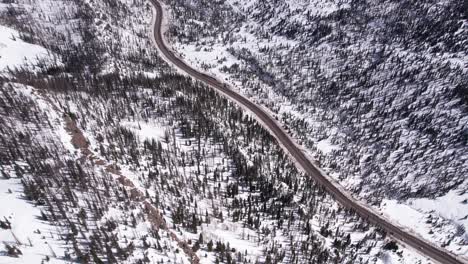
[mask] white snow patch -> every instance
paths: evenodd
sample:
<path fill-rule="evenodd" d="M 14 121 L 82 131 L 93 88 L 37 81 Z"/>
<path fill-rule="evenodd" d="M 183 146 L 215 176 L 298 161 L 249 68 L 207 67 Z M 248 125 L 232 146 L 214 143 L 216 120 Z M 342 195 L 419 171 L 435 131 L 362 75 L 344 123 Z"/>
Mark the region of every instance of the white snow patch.
<path fill-rule="evenodd" d="M 167 128 L 162 127 L 159 123 L 154 122 L 150 122 L 124 121 L 126 122 L 121 122 L 120 125 L 129 129 L 136 133 L 143 140 L 148 139 L 152 139 L 159 140 L 164 139 Z"/>
<path fill-rule="evenodd" d="M 466 200 L 466 195 L 457 195 L 456 191 L 452 191 L 447 194 L 434 200 L 426 199 L 413 199 L 408 201 L 406 205 L 395 200 L 383 200 L 381 208 L 382 212 L 391 220 L 399 224 L 408 231 L 417 234 L 425 239 L 445 248 L 463 257 L 468 257 L 468 251 L 466 246 L 467 236 L 466 230 L 468 210 L 467 205 L 462 201 Z M 460 234 L 460 230 L 465 233 Z"/>
<path fill-rule="evenodd" d="M 437 198 L 433 200 L 425 198 L 418 199 L 414 199 L 409 201 L 410 206 L 416 209 L 416 210 L 428 213 L 434 212 L 445 219 L 453 221 L 456 224 L 462 226 L 465 231 L 465 236 L 468 241 L 468 236 L 466 232 L 468 228 L 468 193 L 465 192 L 460 194 L 457 190 L 452 190 L 445 195 Z"/>
<path fill-rule="evenodd" d="M 329 154 L 330 153 L 334 150 L 338 149 L 339 147 L 335 145 L 332 144 L 329 139 L 325 139 L 320 141 L 317 143 L 317 148 L 325 154 Z"/>
<path fill-rule="evenodd" d="M 2 243 L 0 246 L 0 264 L 7 263 L 38 263 L 47 256 L 51 258 L 49 263 L 64 263 L 64 261 L 52 258 L 52 250 L 59 257 L 64 257 L 64 245 L 60 245 L 58 241 L 58 232 L 50 225 L 38 219 L 40 215 L 40 209 L 27 202 L 23 196 L 23 188 L 18 178 L 12 178 L 8 180 L 0 180 L 0 203 L 1 207 L 0 217 L 2 220 L 7 219 L 11 224 L 11 230 L 7 229 L 0 229 L 0 240 Z M 4 248 L 3 243 L 11 245 L 16 245 L 21 250 L 22 254 L 17 258 L 10 257 L 3 253 Z M 22 244 L 18 246 L 16 240 Z M 41 231 L 38 234 L 37 230 Z"/>
<path fill-rule="evenodd" d="M 50 51 L 40 46 L 27 43 L 20 39 L 18 31 L 4 26 L 0 25 L 0 72 L 7 71 L 8 68 L 13 69 L 23 66 L 35 71 L 38 67 L 39 63 L 51 64 L 53 62 L 52 58 L 55 57 Z"/>

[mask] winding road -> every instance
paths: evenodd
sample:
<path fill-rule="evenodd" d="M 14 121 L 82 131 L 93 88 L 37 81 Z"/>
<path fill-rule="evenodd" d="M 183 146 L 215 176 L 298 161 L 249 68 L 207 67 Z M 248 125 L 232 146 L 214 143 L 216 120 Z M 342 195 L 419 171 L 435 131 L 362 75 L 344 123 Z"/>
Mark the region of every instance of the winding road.
<path fill-rule="evenodd" d="M 155 44 L 167 61 L 171 63 L 180 70 L 211 87 L 228 98 L 234 101 L 245 109 L 249 110 L 264 127 L 268 129 L 289 155 L 295 160 L 297 165 L 309 176 L 319 183 L 341 204 L 346 207 L 354 210 L 357 214 L 366 219 L 373 224 L 382 228 L 390 235 L 401 242 L 415 249 L 423 255 L 428 257 L 433 260 L 445 264 L 463 264 L 468 262 L 457 257 L 443 249 L 413 234 L 409 233 L 381 216 L 376 212 L 355 199 L 348 193 L 322 173 L 279 125 L 273 117 L 260 107 L 232 89 L 226 84 L 212 77 L 193 68 L 188 65 L 174 54 L 165 42 L 163 34 L 163 18 L 164 12 L 159 0 L 150 0 L 156 10 L 156 15 L 153 19 L 153 35 Z"/>

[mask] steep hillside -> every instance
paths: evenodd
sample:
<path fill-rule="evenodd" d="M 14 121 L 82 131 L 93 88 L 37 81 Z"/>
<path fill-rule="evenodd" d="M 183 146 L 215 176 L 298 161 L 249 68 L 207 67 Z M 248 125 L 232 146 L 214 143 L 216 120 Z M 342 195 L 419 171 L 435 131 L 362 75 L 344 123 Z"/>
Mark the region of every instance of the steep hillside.
<path fill-rule="evenodd" d="M 468 151 L 467 66 L 468 25 L 465 1 L 308 1 L 191 1 L 179 0 L 170 2 L 171 24 L 168 35 L 174 48 L 189 62 L 228 81 L 253 100 L 268 107 L 330 175 L 358 197 L 365 199 L 390 217 L 425 237 L 459 254 L 467 255 L 467 195 Z"/>
<path fill-rule="evenodd" d="M 147 35 L 152 13 L 149 3 L 142 0 L 97 1 L 87 0 L 39 1 L 16 0 L 0 3 L 3 47 L 19 51 L 25 46 L 35 52 L 24 63 L 20 57 L 1 62 L 9 65 L 0 70 L 0 238 L 0 263 L 277 263 L 425 263 L 429 261 L 394 241 L 383 231 L 338 204 L 318 185 L 297 170 L 292 162 L 268 133 L 251 117 L 211 90 L 176 73 L 158 56 Z M 3 31 L 15 36 L 5 37 Z"/>

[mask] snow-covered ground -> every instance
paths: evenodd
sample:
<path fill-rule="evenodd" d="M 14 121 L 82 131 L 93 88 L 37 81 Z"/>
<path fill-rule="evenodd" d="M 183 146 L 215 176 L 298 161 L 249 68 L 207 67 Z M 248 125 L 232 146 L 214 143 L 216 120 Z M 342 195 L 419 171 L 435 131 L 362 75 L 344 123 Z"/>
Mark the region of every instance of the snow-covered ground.
<path fill-rule="evenodd" d="M 336 2 L 314 1 L 240 1 L 232 0 L 223 5 L 212 5 L 210 12 L 226 9 L 237 14 L 224 18 L 223 21 L 239 19 L 227 26 L 225 22 L 214 22 L 204 19 L 194 20 L 190 14 L 183 17 L 174 17 L 174 13 L 184 14 L 181 8 L 170 10 L 172 23 L 177 25 L 173 30 L 183 25 L 187 35 L 171 36 L 170 41 L 174 50 L 191 65 L 230 83 L 236 89 L 255 102 L 264 105 L 274 114 L 278 113 L 283 123 L 304 122 L 314 129 L 306 130 L 309 134 L 291 132 L 292 136 L 307 146 L 310 156 L 318 159 L 325 170 L 350 191 L 368 198 L 380 197 L 371 184 L 382 182 L 377 186 L 407 186 L 413 194 L 429 186 L 433 189 L 443 188 L 424 166 L 444 160 L 448 168 L 436 175 L 446 181 L 452 177 L 463 177 L 463 173 L 453 174 L 455 167 L 465 169 L 467 156 L 458 145 L 456 159 L 445 159 L 454 149 L 435 148 L 431 138 L 426 135 L 422 136 L 410 129 L 401 129 L 399 148 L 390 155 L 385 154 L 385 146 L 379 145 L 384 151 L 361 151 L 360 156 L 336 161 L 338 156 L 349 153 L 349 149 L 364 150 L 368 139 L 376 140 L 377 134 L 365 135 L 378 115 L 374 112 L 366 113 L 351 122 L 362 124 L 370 123 L 358 137 L 346 129 L 331 129 L 326 120 L 336 120 L 341 113 L 324 112 L 320 107 L 313 107 L 321 102 L 301 105 L 301 100 L 309 99 L 307 92 L 314 93 L 317 88 L 302 85 L 313 81 L 310 64 L 317 63 L 320 78 L 332 78 L 340 66 L 332 55 L 333 46 L 323 41 L 307 50 L 308 43 L 286 38 L 273 33 L 264 28 L 279 30 L 288 22 L 302 24 L 301 30 L 306 30 L 312 26 L 306 23 L 308 16 L 326 16 L 339 10 L 350 9 L 349 5 Z M 389 218 L 419 235 L 459 255 L 468 257 L 466 228 L 466 181 L 442 197 L 433 197 L 398 202 L 394 200 L 384 199 L 380 208 Z M 268 84 L 268 75 L 277 69 L 276 73 L 297 76 L 286 83 L 284 89 L 291 89 L 302 83 L 301 91 L 304 96 L 296 104 L 276 90 L 278 86 Z M 410 62 L 421 56 L 432 64 L 450 62 L 450 55 L 436 56 L 432 53 L 420 54 L 396 48 L 396 57 L 407 57 Z M 459 120 L 458 124 L 466 123 L 466 117 L 457 110 L 440 109 L 435 115 L 437 122 L 443 124 L 445 120 Z M 415 92 L 410 89 L 395 100 L 394 105 L 400 105 Z M 403 128 L 408 119 L 386 122 L 385 126 Z M 203 1 L 195 1 L 183 7 L 196 13 Z M 357 108 L 355 99 L 343 103 L 341 110 Z M 292 56 L 304 53 L 314 59 L 300 63 L 301 59 Z M 428 108 L 413 113 L 418 116 L 432 115 Z M 466 65 L 456 63 L 459 67 L 451 66 L 454 70 L 466 72 Z M 365 97 L 376 105 L 383 100 L 379 95 L 374 99 Z M 348 48 L 353 51 L 361 50 L 363 46 L 355 44 Z M 416 144 L 420 149 L 420 154 L 410 153 Z M 186 37 L 198 29 L 199 34 L 194 38 Z M 466 58 L 466 53 L 456 53 L 453 57 Z M 382 167 L 375 173 L 370 173 L 370 167 Z M 418 109 L 418 102 L 412 102 L 411 109 Z M 345 144 L 354 135 L 356 142 Z M 457 99 L 453 99 L 448 105 L 457 104 Z M 427 102 L 432 98 L 430 94 L 428 99 L 418 98 Z M 442 86 L 438 82 L 433 91 Z M 337 171 L 337 165 L 342 167 L 343 171 Z M 457 165 L 448 162 L 459 160 Z M 409 63 L 409 68 L 419 66 Z M 263 71 L 255 72 L 261 65 Z M 209 34 L 208 28 L 217 34 Z M 443 102 L 436 107 L 444 108 Z M 383 152 L 386 157 L 379 160 Z M 357 117 L 347 116 L 344 120 Z M 427 220 L 430 214 L 433 220 Z M 450 176 L 442 177 L 450 172 Z M 453 184 L 454 180 L 445 185 Z M 301 53 L 303 49 L 309 51 Z"/>
<path fill-rule="evenodd" d="M 468 250 L 466 246 L 468 243 L 468 193 L 457 190 L 452 190 L 445 195 L 434 199 L 421 198 L 419 199 L 410 199 L 402 203 L 395 200 L 385 200 L 382 204 L 381 211 L 390 219 L 404 227 L 410 232 L 414 232 L 420 235 L 424 238 L 461 256 L 468 256 Z"/>
<path fill-rule="evenodd" d="M 153 121 L 151 123 L 147 122 L 140 122 L 142 121 L 137 122 L 125 121 L 120 123 L 121 126 L 131 129 L 133 132 L 140 136 L 141 140 L 143 141 L 148 139 L 149 140 L 154 139 L 160 141 L 165 139 L 166 133 L 170 133 L 170 127 L 160 127 L 161 124 Z"/>
<path fill-rule="evenodd" d="M 38 263 L 44 260 L 50 259 L 51 263 L 65 263 L 55 257 L 59 256 L 63 258 L 66 248 L 63 241 L 61 241 L 59 228 L 42 219 L 42 212 L 43 208 L 26 199 L 22 182 L 26 178 L 20 178 L 14 167 L 22 168 L 23 164 L 18 162 L 12 166 L 0 166 L 1 174 L 8 175 L 0 179 L 0 220 L 9 222 L 11 229 L 0 229 L 0 242 L 5 243 L 0 246 L 0 263 Z M 19 32 L 11 28 L 0 25 L 0 74 L 4 74 L 9 71 L 21 68 L 33 72 L 43 69 L 47 66 L 60 64 L 59 57 L 43 47 L 27 43 L 20 39 Z M 33 100 L 42 111 L 49 112 L 51 120 L 56 121 L 58 117 L 47 103 L 39 97 L 37 92 L 30 87 L 17 84 L 11 83 L 5 85 L 2 89 L 10 89 L 23 96 L 25 100 Z M 66 145 L 72 148 L 69 135 L 64 131 L 63 123 L 53 123 L 55 127 L 54 131 L 58 139 L 63 139 Z M 5 245 L 15 246 L 23 253 L 16 258 L 5 255 Z M 12 120 L 6 125 L 14 125 L 16 129 L 28 132 L 29 128 L 23 124 Z M 54 136 L 47 132 L 43 134 L 38 133 L 34 135 L 40 140 L 46 140 Z"/>
<path fill-rule="evenodd" d="M 43 47 L 27 43 L 20 39 L 20 35 L 16 30 L 0 25 L 0 73 L 8 71 L 9 69 L 13 70 L 16 68 L 24 68 L 30 71 L 36 71 L 47 65 L 55 65 L 58 59 L 55 55 Z"/>
<path fill-rule="evenodd" d="M 331 143 L 328 139 L 326 139 L 319 141 L 317 144 L 317 148 L 325 154 L 329 154 L 330 153 L 334 150 L 339 148 Z"/>
<path fill-rule="evenodd" d="M 31 127 L 24 129 L 20 126 L 25 121 L 20 118 L 9 126 L 12 132 L 33 132 L 33 146 L 43 147 L 47 163 L 53 172 L 43 176 L 48 182 L 47 195 L 53 195 L 66 204 L 64 213 L 55 206 L 53 211 L 63 213 L 69 221 L 41 221 L 41 207 L 24 200 L 19 179 L 0 180 L 0 216 L 11 217 L 13 233 L 0 229 L 0 241 L 18 245 L 12 233 L 18 238 L 23 255 L 16 259 L 5 255 L 0 244 L 0 263 L 33 263 L 49 256 L 52 262 L 60 261 L 70 249 L 72 259 L 77 257 L 68 236 L 89 256 L 98 253 L 104 261 L 113 254 L 120 255 L 119 262 L 132 264 L 144 258 L 152 262 L 190 263 L 180 243 L 187 243 L 189 249 L 200 246 L 196 253 L 202 263 L 214 263 L 226 257 L 224 249 L 209 249 L 208 241 L 214 241 L 213 248 L 227 246 L 228 255 L 251 263 L 264 261 L 269 254 L 284 258 L 284 262 L 293 262 L 295 252 L 317 250 L 326 254 L 333 253 L 335 261 L 383 263 L 428 263 L 424 258 L 411 250 L 400 247 L 396 252 L 382 249 L 388 241 L 363 219 L 344 211 L 332 198 L 298 172 L 277 146 L 258 134 L 259 127 L 235 107 L 215 98 L 200 104 L 197 98 L 206 100 L 206 94 L 200 86 L 196 97 L 191 83 L 170 75 L 160 79 L 160 73 L 173 73 L 157 57 L 150 41 L 146 37 L 151 14 L 147 0 L 118 0 L 113 6 L 103 2 L 83 0 L 83 8 L 92 19 L 91 27 L 97 42 L 105 45 L 103 54 L 94 53 L 100 68 L 93 81 L 97 87 L 90 87 L 78 77 L 71 86 L 65 79 L 56 78 L 69 90 L 54 92 L 39 90 L 19 84 L 9 83 L 2 87 L 5 94 L 29 105 L 26 109 L 34 110 Z M 243 61 L 219 45 L 212 50 L 204 50 L 195 46 L 174 46 L 191 53 L 188 59 L 204 70 L 211 70 L 221 78 L 227 78 L 242 92 L 250 93 L 242 83 L 225 72 Z M 68 19 L 80 24 L 73 13 L 57 13 L 64 1 L 52 6 L 50 1 L 41 0 L 36 2 L 25 1 L 32 17 L 52 29 L 57 21 L 63 22 L 58 32 L 66 33 Z M 294 41 L 274 36 L 271 41 L 257 41 L 251 31 L 258 25 L 248 24 L 240 30 L 240 46 L 249 49 L 279 45 L 297 45 Z M 341 149 L 328 138 L 324 137 L 315 144 L 317 149 L 328 156 Z M 80 43 L 80 34 L 71 31 L 62 44 Z M 82 130 L 81 152 L 71 143 L 78 130 Z M 324 10 L 320 14 L 326 15 L 339 7 L 323 3 L 316 7 Z M 280 118 L 284 119 L 293 109 L 290 105 L 279 106 Z M 428 210 L 439 205 L 418 200 L 418 207 Z M 198 138 L 203 128 L 199 120 L 212 125 Z M 27 61 L 47 54 L 52 57 L 52 53 L 41 51 Z M 135 73 L 141 73 L 154 79 L 137 79 Z M 34 233 L 37 228 L 49 231 L 41 236 Z M 162 217 L 164 224 L 155 225 L 154 218 Z M 4 211 L 3 206 L 10 203 L 17 206 Z M 296 8 L 305 3 L 289 1 Z M 76 83 L 83 86 L 79 92 L 74 90 Z M 74 118 L 78 127 L 74 128 L 70 118 Z M 266 98 L 253 98 L 267 104 Z M 32 246 L 23 242 L 30 237 Z M 7 40 L 12 50 L 16 44 Z M 259 192 L 266 186 L 270 188 L 264 193 Z M 341 246 L 349 235 L 348 245 Z M 440 198 L 441 204 L 451 198 Z M 100 76 L 108 76 L 101 84 Z M 149 213 L 148 204 L 156 213 Z M 109 89 L 101 95 L 102 87 Z M 89 75 L 86 69 L 80 76 Z M 34 6 L 42 10 L 36 14 Z M 125 77 L 136 78 L 135 83 Z M 121 250 L 129 254 L 123 258 Z M 288 102 L 286 97 L 277 102 Z M 69 244 L 62 242 L 66 236 Z M 69 181 L 73 184 L 61 185 Z"/>
<path fill-rule="evenodd" d="M 51 258 L 51 263 L 66 263 L 52 256 L 62 256 L 63 258 L 65 250 L 64 242 L 59 239 L 60 233 L 56 227 L 47 222 L 41 220 L 41 209 L 25 199 L 23 192 L 23 187 L 19 178 L 14 177 L 10 179 L 0 179 L 0 220 L 8 220 L 11 224 L 11 229 L 0 229 L 0 242 L 15 245 L 21 250 L 22 254 L 15 258 L 6 255 L 0 249 L 0 263 L 4 264 L 21 263 L 39 263 L 47 258 Z M 1 248 L 5 248 L 2 243 Z"/>

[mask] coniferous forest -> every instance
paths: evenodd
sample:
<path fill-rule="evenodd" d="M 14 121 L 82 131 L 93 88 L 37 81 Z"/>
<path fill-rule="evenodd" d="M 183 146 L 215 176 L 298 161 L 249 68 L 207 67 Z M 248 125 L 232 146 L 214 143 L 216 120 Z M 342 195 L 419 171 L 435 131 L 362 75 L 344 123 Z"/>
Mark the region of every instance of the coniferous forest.
<path fill-rule="evenodd" d="M 297 168 L 293 161 L 264 127 L 249 113 L 203 84 L 181 74 L 160 56 L 150 37 L 153 8 L 147 0 L 2 0 L 0 6 L 0 179 L 0 263 L 427 263 L 431 262 L 351 210 L 342 206 L 317 183 Z M 434 198 L 455 190 L 461 198 L 467 169 L 466 62 L 456 56 L 466 53 L 466 13 L 459 11 L 461 1 L 431 8 L 423 4 L 405 2 L 385 4 L 399 8 L 426 10 L 427 21 L 414 20 L 404 12 L 387 14 L 376 4 L 367 9 L 358 1 L 343 9 L 320 6 L 328 14 L 306 12 L 288 1 L 254 1 L 249 5 L 231 1 L 192 1 L 178 0 L 167 3 L 171 24 L 167 36 L 174 47 L 182 47 L 179 53 L 191 61 L 197 52 L 183 55 L 191 47 L 203 47 L 196 51 L 217 54 L 216 49 L 223 45 L 216 67 L 199 58 L 200 68 L 220 73 L 253 100 L 268 107 L 320 165 L 352 192 L 372 204 L 379 204 L 386 199 Z M 424 219 L 434 243 L 462 256 L 468 244 L 464 225 L 434 213 Z M 377 21 L 393 27 L 380 31 L 366 26 Z M 316 146 L 324 140 L 329 140 L 329 152 Z M 300 26 L 302 16 L 308 17 L 308 26 Z M 404 32 L 407 27 L 420 34 L 409 35 Z M 443 59 L 435 59 L 431 54 L 443 53 Z M 356 36 L 353 32 L 364 31 L 365 35 Z M 384 39 L 389 30 L 393 39 Z M 418 49 L 418 43 L 429 43 Z M 275 45 L 262 45 L 267 40 Z"/>

